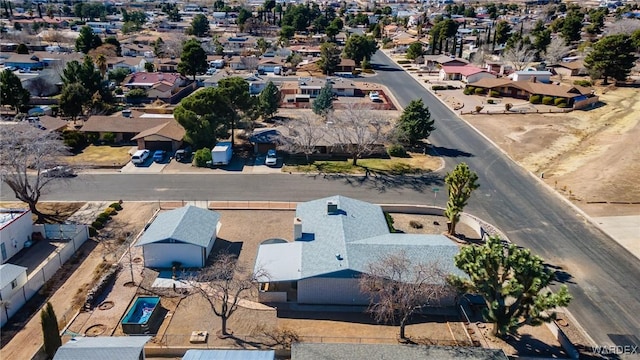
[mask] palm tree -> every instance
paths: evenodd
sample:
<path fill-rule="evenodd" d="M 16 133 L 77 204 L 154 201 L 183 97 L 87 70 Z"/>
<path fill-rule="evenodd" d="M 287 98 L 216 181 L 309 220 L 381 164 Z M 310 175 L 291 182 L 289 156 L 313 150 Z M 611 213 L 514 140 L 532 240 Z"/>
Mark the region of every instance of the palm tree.
<path fill-rule="evenodd" d="M 107 69 L 107 60 L 104 54 L 99 54 L 96 59 L 95 62 L 101 74 L 103 80 L 104 79 Z"/>

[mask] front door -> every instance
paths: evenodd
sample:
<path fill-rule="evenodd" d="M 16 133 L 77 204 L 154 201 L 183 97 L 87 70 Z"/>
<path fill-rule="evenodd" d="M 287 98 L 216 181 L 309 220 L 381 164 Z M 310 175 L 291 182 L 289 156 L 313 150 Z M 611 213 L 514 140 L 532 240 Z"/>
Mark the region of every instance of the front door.
<path fill-rule="evenodd" d="M 0 249 L 3 263 L 6 259 L 7 261 L 7 254 L 6 250 L 5 243 L 1 243 L 0 245 Z"/>

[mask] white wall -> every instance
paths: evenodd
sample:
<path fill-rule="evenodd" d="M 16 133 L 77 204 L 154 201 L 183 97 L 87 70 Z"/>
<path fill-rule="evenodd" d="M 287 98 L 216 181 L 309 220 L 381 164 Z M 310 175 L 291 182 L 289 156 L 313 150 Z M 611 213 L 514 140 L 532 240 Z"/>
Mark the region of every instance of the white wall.
<path fill-rule="evenodd" d="M 368 297 L 360 292 L 359 287 L 358 279 L 352 278 L 311 278 L 298 281 L 297 302 L 303 304 L 324 304 L 347 305 L 368 305 L 369 301 Z"/>
<path fill-rule="evenodd" d="M 31 211 L 27 211 L 22 213 L 15 213 L 15 216 L 13 220 L 0 230 L 0 243 L 4 244 L 7 256 L 4 258 L 0 256 L 1 263 L 5 263 L 22 249 L 24 248 L 24 243 L 31 237 L 32 229 L 32 220 Z"/>
<path fill-rule="evenodd" d="M 145 267 L 158 268 L 171 268 L 172 262 L 177 261 L 181 263 L 182 267 L 204 267 L 203 254 L 204 248 L 196 245 L 180 243 L 155 243 L 151 244 L 143 245 L 143 254 Z"/>
<path fill-rule="evenodd" d="M 4 300 L 10 299 L 16 292 L 20 291 L 27 281 L 27 276 L 26 270 L 20 273 L 16 279 L 16 286 L 12 287 L 11 283 L 7 284 L 5 287 L 0 290 L 0 298 Z"/>

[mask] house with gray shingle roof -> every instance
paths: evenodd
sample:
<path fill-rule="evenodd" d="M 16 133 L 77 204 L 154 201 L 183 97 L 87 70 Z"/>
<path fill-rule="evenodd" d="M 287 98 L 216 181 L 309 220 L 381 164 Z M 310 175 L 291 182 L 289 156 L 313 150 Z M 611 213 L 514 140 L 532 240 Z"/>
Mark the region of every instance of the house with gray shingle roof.
<path fill-rule="evenodd" d="M 137 360 L 145 358 L 144 346 L 151 338 L 151 336 L 123 336 L 113 337 L 101 336 L 99 337 L 77 337 L 72 339 L 60 347 L 56 352 L 53 360 L 83 360 L 87 359 L 98 360 L 109 360 L 113 359 L 126 360 Z"/>
<path fill-rule="evenodd" d="M 258 279 L 261 284 L 260 301 L 271 302 L 295 301 L 305 304 L 362 305 L 369 303 L 369 298 L 359 290 L 358 277 L 366 272 L 369 264 L 381 259 L 386 255 L 403 252 L 413 264 L 438 264 L 446 273 L 464 275 L 454 264 L 453 258 L 459 251 L 458 245 L 443 235 L 429 235 L 390 233 L 381 206 L 342 196 L 334 196 L 298 204 L 294 221 L 294 242 L 268 240 L 259 246 L 254 272 L 267 274 Z M 451 299 L 441 299 L 446 302 Z"/>
<path fill-rule="evenodd" d="M 203 267 L 212 249 L 221 225 L 219 213 L 210 210 L 192 206 L 186 206 L 176 209 L 159 213 L 137 242 L 136 246 L 142 246 L 145 267 L 158 268 L 171 268 L 173 262 L 179 262 L 182 267 Z"/>

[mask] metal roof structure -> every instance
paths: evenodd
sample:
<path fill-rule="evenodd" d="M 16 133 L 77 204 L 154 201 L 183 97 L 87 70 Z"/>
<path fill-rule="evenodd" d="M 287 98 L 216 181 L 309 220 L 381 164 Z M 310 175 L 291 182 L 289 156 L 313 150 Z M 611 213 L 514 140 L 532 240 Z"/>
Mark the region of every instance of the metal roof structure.
<path fill-rule="evenodd" d="M 210 242 L 216 240 L 211 238 L 216 232 L 220 216 L 217 212 L 189 205 L 184 207 L 160 213 L 140 238 L 135 246 L 141 246 L 146 244 L 174 242 L 191 244 L 207 248 Z"/>
<path fill-rule="evenodd" d="M 60 347 L 52 360 L 84 360 L 88 359 L 97 360 L 110 360 L 114 359 L 123 360 L 139 360 L 144 350 L 144 346 L 151 338 L 151 336 L 129 336 L 109 337 L 104 336 L 100 337 L 77 337 L 72 339 Z"/>
<path fill-rule="evenodd" d="M 22 273 L 27 271 L 26 267 L 16 265 L 8 263 L 0 264 L 0 289 L 2 289 L 20 276 Z"/>

